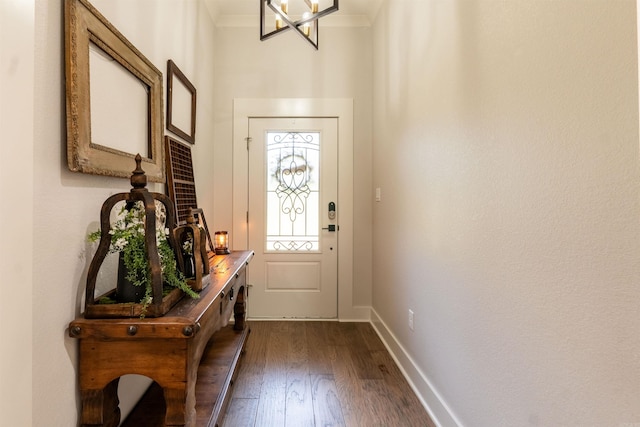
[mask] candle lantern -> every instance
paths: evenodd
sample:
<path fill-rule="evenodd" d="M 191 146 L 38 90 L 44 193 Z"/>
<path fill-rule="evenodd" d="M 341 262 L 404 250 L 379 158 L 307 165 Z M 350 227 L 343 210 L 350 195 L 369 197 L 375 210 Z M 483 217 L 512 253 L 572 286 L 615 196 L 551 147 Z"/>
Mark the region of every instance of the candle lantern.
<path fill-rule="evenodd" d="M 180 245 L 182 250 L 178 251 L 178 263 L 181 270 L 184 274 L 189 285 L 194 291 L 200 291 L 210 284 L 210 267 L 206 247 L 206 239 L 205 230 L 196 224 L 194 216 L 193 209 L 190 209 L 185 225 L 177 226 L 174 230 L 174 235 L 175 239 Z M 192 268 L 188 267 L 191 262 Z"/>
<path fill-rule="evenodd" d="M 230 254 L 229 248 L 228 241 L 228 231 L 215 231 L 215 255 Z"/>

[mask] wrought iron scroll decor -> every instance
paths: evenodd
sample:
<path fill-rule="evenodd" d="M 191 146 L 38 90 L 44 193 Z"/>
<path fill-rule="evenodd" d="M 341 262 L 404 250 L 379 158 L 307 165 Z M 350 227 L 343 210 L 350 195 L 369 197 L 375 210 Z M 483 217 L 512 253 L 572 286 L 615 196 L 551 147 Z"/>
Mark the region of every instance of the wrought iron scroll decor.
<path fill-rule="evenodd" d="M 305 213 L 306 201 L 311 191 L 309 187 L 309 167 L 307 164 L 307 160 L 302 154 L 298 153 L 294 151 L 280 158 L 276 174 L 276 178 L 279 184 L 275 191 L 280 200 L 282 213 L 289 216 L 289 218 L 292 223 L 296 221 L 297 216 Z M 311 143 L 313 140 L 313 135 L 306 135 L 298 133 L 289 133 L 283 136 L 278 134 L 274 138 L 274 142 L 279 143 L 283 141 L 290 141 L 294 144 L 297 142 L 303 141 Z"/>
<path fill-rule="evenodd" d="M 267 242 L 267 250 L 307 251 L 317 250 L 318 240 L 318 220 L 317 201 L 319 189 L 319 132 L 273 132 L 268 135 L 267 149 L 270 166 L 268 180 L 267 215 L 268 219 Z"/>

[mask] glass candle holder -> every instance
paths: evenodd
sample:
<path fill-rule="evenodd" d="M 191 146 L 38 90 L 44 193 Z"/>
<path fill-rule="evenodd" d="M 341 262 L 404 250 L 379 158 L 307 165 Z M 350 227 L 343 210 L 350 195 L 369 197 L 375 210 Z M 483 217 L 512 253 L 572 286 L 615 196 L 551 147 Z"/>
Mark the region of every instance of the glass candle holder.
<path fill-rule="evenodd" d="M 216 231 L 214 239 L 215 251 L 216 255 L 228 254 L 230 253 L 229 249 L 228 240 L 228 231 Z"/>

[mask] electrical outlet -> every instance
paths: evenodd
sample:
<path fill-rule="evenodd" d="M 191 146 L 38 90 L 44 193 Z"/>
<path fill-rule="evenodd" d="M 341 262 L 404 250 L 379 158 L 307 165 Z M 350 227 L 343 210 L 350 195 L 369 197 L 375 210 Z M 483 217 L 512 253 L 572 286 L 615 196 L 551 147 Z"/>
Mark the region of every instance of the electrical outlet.
<path fill-rule="evenodd" d="M 408 317 L 408 325 L 410 330 L 413 331 L 414 331 L 414 312 L 410 309 L 409 308 Z"/>

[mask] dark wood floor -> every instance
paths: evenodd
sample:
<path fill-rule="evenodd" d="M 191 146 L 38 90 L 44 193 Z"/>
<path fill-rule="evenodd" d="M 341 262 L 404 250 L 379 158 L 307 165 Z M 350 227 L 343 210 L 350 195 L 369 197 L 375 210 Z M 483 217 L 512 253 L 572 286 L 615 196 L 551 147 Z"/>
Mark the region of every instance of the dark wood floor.
<path fill-rule="evenodd" d="M 435 426 L 370 324 L 358 323 L 278 321 L 258 322 L 250 322 L 251 332 L 223 427 L 326 427 L 333 426 L 366 427 L 376 426 L 393 427 Z"/>

